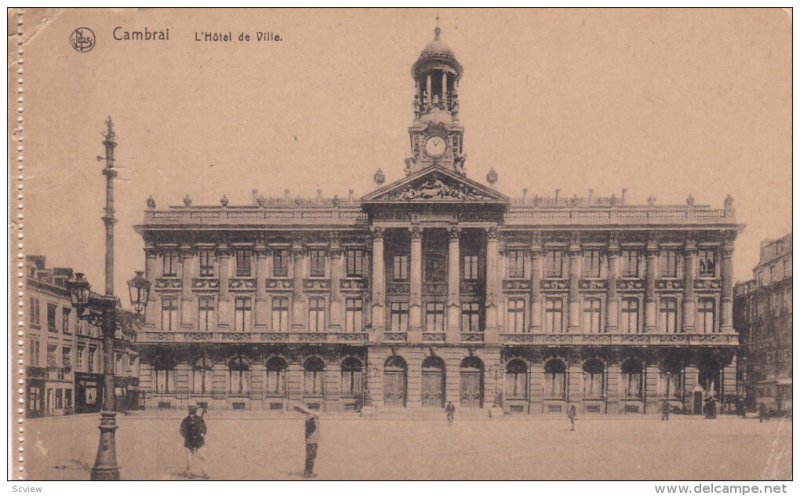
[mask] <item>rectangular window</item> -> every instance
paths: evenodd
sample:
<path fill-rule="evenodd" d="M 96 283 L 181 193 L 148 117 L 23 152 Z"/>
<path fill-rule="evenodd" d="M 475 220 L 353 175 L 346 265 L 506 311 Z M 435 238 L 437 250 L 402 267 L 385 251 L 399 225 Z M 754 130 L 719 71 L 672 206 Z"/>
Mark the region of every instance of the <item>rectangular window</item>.
<path fill-rule="evenodd" d="M 87 363 L 87 372 L 92 373 L 94 370 L 95 361 L 96 353 L 96 347 L 89 346 L 89 351 Z"/>
<path fill-rule="evenodd" d="M 466 281 L 474 281 L 478 280 L 478 255 L 467 255 L 463 257 L 463 279 Z"/>
<path fill-rule="evenodd" d="M 364 254 L 363 250 L 357 249 L 348 249 L 346 252 L 346 277 L 363 277 L 364 273 Z"/>
<path fill-rule="evenodd" d="M 677 319 L 677 299 L 673 298 L 662 298 L 660 302 L 659 321 L 659 330 L 663 333 L 676 333 L 678 328 Z"/>
<path fill-rule="evenodd" d="M 712 298 L 700 298 L 698 301 L 698 318 L 697 327 L 699 332 L 706 333 L 712 333 L 716 332 L 715 325 L 715 300 Z"/>
<path fill-rule="evenodd" d="M 639 254 L 637 250 L 621 250 L 621 273 L 622 277 L 635 278 L 639 276 Z"/>
<path fill-rule="evenodd" d="M 37 367 L 40 366 L 40 358 L 39 354 L 40 350 L 39 343 L 38 339 L 30 338 L 29 341 L 29 351 L 31 362 L 30 364 Z"/>
<path fill-rule="evenodd" d="M 363 332 L 363 300 L 360 298 L 346 298 L 345 332 Z"/>
<path fill-rule="evenodd" d="M 199 255 L 199 265 L 200 277 L 214 277 L 214 254 L 213 250 L 200 250 Z"/>
<path fill-rule="evenodd" d="M 283 332 L 288 331 L 289 299 L 285 297 L 274 297 L 272 300 L 272 330 L 278 332 Z"/>
<path fill-rule="evenodd" d="M 65 408 L 70 409 L 72 408 L 72 391 L 68 389 L 64 390 L 64 404 Z"/>
<path fill-rule="evenodd" d="M 715 251 L 708 249 L 698 250 L 698 275 L 701 277 L 715 277 L 716 271 Z"/>
<path fill-rule="evenodd" d="M 235 299 L 235 317 L 234 321 L 235 331 L 242 332 L 250 330 L 252 311 L 252 298 L 242 297 Z"/>
<path fill-rule="evenodd" d="M 47 322 L 48 330 L 52 332 L 57 332 L 56 319 L 57 305 L 52 303 L 48 303 L 47 308 Z"/>
<path fill-rule="evenodd" d="M 213 296 L 202 296 L 198 298 L 198 309 L 199 307 L 198 324 L 199 330 L 204 331 L 213 331 L 216 325 L 215 318 L 215 301 Z"/>
<path fill-rule="evenodd" d="M 173 277 L 177 276 L 177 264 L 178 262 L 176 253 L 169 251 L 162 254 L 162 277 Z"/>
<path fill-rule="evenodd" d="M 72 368 L 71 353 L 71 347 L 66 347 L 66 346 L 62 348 L 62 368 L 63 366 L 65 376 L 68 376 L 71 372 Z"/>
<path fill-rule="evenodd" d="M 622 298 L 621 311 L 620 331 L 623 333 L 639 333 L 639 300 L 636 298 Z"/>
<path fill-rule="evenodd" d="M 273 251 L 273 277 L 288 277 L 289 259 L 289 251 L 285 249 L 277 249 Z"/>
<path fill-rule="evenodd" d="M 472 302 L 468 303 L 462 303 L 461 307 L 461 332 L 480 332 L 480 307 L 479 303 Z"/>
<path fill-rule="evenodd" d="M 521 299 L 510 299 L 508 302 L 508 307 L 507 311 L 508 315 L 507 332 L 514 334 L 525 332 L 524 324 L 525 320 L 525 300 L 520 298 Z"/>
<path fill-rule="evenodd" d="M 310 268 L 309 277 L 320 278 L 325 276 L 326 262 L 325 251 L 320 249 L 309 250 L 309 260 Z"/>
<path fill-rule="evenodd" d="M 121 373 L 122 369 L 122 354 L 120 353 L 115 353 L 114 356 L 115 359 L 114 364 L 114 373 L 118 375 Z"/>
<path fill-rule="evenodd" d="M 177 299 L 174 297 L 162 297 L 161 320 L 161 330 L 166 331 L 177 330 L 177 314 L 178 310 L 177 305 Z"/>
<path fill-rule="evenodd" d="M 661 252 L 659 263 L 660 271 L 660 276 L 666 278 L 672 278 L 677 277 L 677 259 L 678 255 L 675 250 L 666 250 Z"/>
<path fill-rule="evenodd" d="M 391 331 L 396 332 L 407 332 L 408 328 L 408 303 L 400 302 L 391 303 L 390 311 L 391 327 Z"/>
<path fill-rule="evenodd" d="M 587 250 L 583 252 L 583 277 L 588 278 L 599 278 L 601 273 L 601 254 L 599 250 Z"/>
<path fill-rule="evenodd" d="M 77 347 L 76 356 L 76 367 L 78 371 L 82 371 L 84 368 L 84 361 L 83 361 L 85 350 L 85 346 L 82 345 Z"/>
<path fill-rule="evenodd" d="M 547 298 L 545 306 L 545 332 L 557 334 L 563 332 L 563 299 L 559 298 Z"/>
<path fill-rule="evenodd" d="M 70 320 L 71 308 L 62 308 L 62 332 L 66 334 L 71 333 L 70 324 Z"/>
<path fill-rule="evenodd" d="M 562 255 L 562 251 L 558 250 L 547 250 L 545 254 L 545 276 L 549 278 L 560 278 L 563 276 Z"/>
<path fill-rule="evenodd" d="M 598 298 L 586 298 L 583 303 L 583 332 L 598 333 L 601 331 L 601 300 Z"/>
<path fill-rule="evenodd" d="M 309 298 L 309 332 L 325 332 L 325 299 L 319 297 Z"/>
<path fill-rule="evenodd" d="M 409 257 L 406 255 L 394 255 L 393 258 L 393 264 L 392 277 L 394 281 L 404 281 L 408 280 L 408 269 Z"/>
<path fill-rule="evenodd" d="M 429 332 L 444 332 L 445 328 L 444 319 L 445 318 L 444 303 L 438 302 L 428 302 L 425 307 L 425 329 Z"/>
<path fill-rule="evenodd" d="M 62 389 L 56 389 L 55 392 L 55 408 L 58 409 L 62 409 L 63 407 L 63 396 Z"/>
<path fill-rule="evenodd" d="M 252 269 L 252 251 L 244 249 L 240 249 L 235 251 L 236 265 L 236 277 L 250 277 Z"/>
<path fill-rule="evenodd" d="M 523 250 L 509 250 L 507 253 L 507 262 L 508 264 L 507 275 L 509 279 L 520 279 L 525 277 L 525 268 L 526 252 Z"/>
<path fill-rule="evenodd" d="M 38 298 L 30 297 L 29 301 L 30 307 L 29 313 L 30 315 L 30 321 L 31 325 L 36 326 L 40 326 L 40 301 Z"/>

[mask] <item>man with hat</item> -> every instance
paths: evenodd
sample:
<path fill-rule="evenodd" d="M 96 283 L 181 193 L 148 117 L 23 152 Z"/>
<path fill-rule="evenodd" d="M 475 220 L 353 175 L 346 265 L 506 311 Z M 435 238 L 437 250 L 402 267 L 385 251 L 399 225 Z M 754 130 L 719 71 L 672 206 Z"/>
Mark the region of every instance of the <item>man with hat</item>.
<path fill-rule="evenodd" d="M 294 409 L 299 411 L 305 415 L 305 434 L 306 450 L 305 465 L 303 478 L 313 478 L 317 476 L 313 471 L 318 448 L 319 436 L 319 416 L 317 412 L 300 404 L 295 404 Z"/>
<path fill-rule="evenodd" d="M 197 405 L 191 402 L 188 406 L 188 414 L 183 420 L 180 427 L 180 433 L 184 440 L 184 444 L 186 455 L 186 472 L 188 476 L 199 475 L 193 473 L 193 467 L 199 468 L 200 472 L 199 476 L 205 479 L 209 479 L 205 466 L 205 451 L 202 449 L 205 444 L 204 437 L 207 431 L 206 425 L 202 417 L 197 415 Z"/>

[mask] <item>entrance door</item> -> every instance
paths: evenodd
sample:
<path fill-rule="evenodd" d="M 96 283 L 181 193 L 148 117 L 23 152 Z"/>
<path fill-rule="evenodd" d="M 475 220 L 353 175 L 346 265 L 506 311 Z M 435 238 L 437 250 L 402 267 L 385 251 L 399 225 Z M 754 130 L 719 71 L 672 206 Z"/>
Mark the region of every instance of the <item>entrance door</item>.
<path fill-rule="evenodd" d="M 460 395 L 462 407 L 469 407 L 480 408 L 482 405 L 482 394 L 481 375 L 480 371 L 461 371 L 461 388 Z"/>
<path fill-rule="evenodd" d="M 405 406 L 406 398 L 406 376 L 405 371 L 388 370 L 384 372 L 384 401 L 386 406 Z"/>
<path fill-rule="evenodd" d="M 693 393 L 693 398 L 694 404 L 693 413 L 699 415 L 703 413 L 703 393 L 699 391 Z"/>
<path fill-rule="evenodd" d="M 422 370 L 422 406 L 435 407 L 442 407 L 444 400 L 444 376 L 441 370 L 436 369 Z"/>

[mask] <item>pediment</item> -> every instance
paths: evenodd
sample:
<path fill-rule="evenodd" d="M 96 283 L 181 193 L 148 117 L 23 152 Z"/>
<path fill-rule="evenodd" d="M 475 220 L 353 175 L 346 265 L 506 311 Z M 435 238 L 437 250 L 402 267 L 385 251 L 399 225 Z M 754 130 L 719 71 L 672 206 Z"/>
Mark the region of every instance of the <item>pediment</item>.
<path fill-rule="evenodd" d="M 378 189 L 362 198 L 362 203 L 372 204 L 377 203 L 508 203 L 508 197 L 486 186 L 471 180 L 461 175 L 438 166 L 431 166 L 407 177 Z"/>

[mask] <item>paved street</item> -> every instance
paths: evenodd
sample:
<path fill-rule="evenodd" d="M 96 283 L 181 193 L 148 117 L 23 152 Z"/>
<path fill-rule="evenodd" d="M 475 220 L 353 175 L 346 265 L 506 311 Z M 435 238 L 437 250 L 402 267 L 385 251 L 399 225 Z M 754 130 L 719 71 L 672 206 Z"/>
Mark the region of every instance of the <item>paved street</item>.
<path fill-rule="evenodd" d="M 405 420 L 335 416 L 321 418 L 321 440 L 316 471 L 321 479 L 732 479 L 791 479 L 791 421 L 772 420 L 761 425 L 756 419 L 721 418 L 711 421 L 696 417 L 675 416 L 666 424 L 656 417 L 638 418 L 623 417 L 579 419 L 576 432 L 569 432 L 566 418 L 549 419 L 520 417 L 492 421 L 484 419 L 458 419 L 448 428 L 443 413 L 441 419 Z M 304 461 L 303 422 L 301 416 L 266 417 L 244 414 L 211 412 L 206 418 L 209 430 L 206 449 L 211 478 L 250 479 L 299 479 Z M 96 415 L 29 420 L 26 424 L 26 454 L 29 479 L 87 479 L 95 455 L 98 436 Z M 178 432 L 180 417 L 154 417 L 140 413 L 120 417 L 117 444 L 123 479 L 180 479 L 184 464 L 182 445 Z"/>

